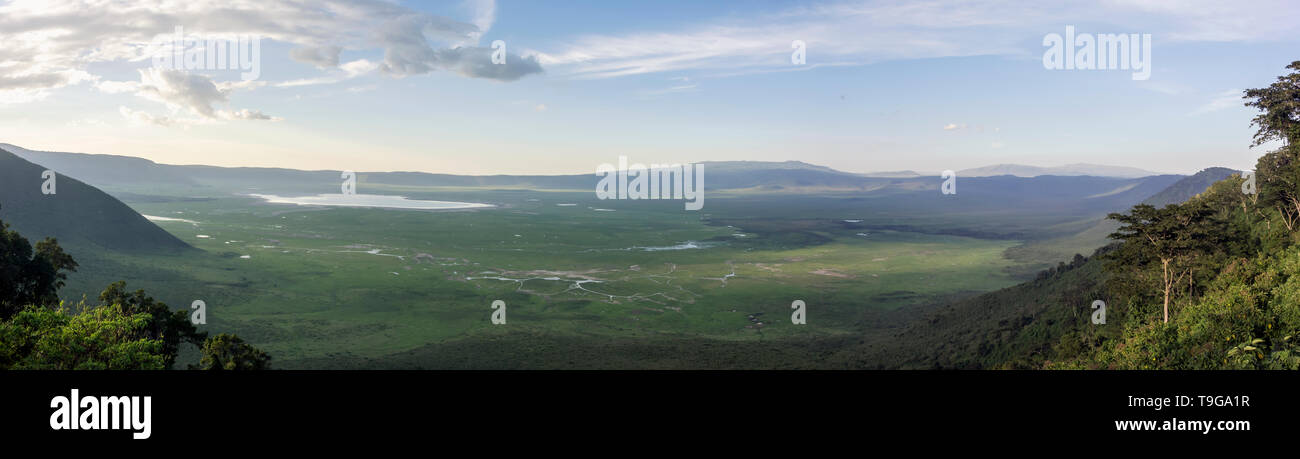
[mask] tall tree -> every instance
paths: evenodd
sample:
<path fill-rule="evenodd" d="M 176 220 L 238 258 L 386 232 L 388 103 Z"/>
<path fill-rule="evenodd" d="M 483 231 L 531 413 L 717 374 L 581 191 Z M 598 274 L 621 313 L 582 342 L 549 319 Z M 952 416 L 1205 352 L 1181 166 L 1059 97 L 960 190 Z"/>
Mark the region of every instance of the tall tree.
<path fill-rule="evenodd" d="M 0 221 L 0 320 L 4 320 L 12 317 L 28 305 L 45 306 L 53 306 L 58 304 L 57 292 L 64 284 L 67 272 L 75 272 L 78 266 L 71 256 L 65 253 L 55 239 L 49 238 L 37 243 L 34 249 L 28 240 L 15 231 L 10 230 L 7 223 Z"/>
<path fill-rule="evenodd" d="M 1256 166 L 1260 203 L 1269 208 L 1277 210 L 1288 230 L 1295 231 L 1300 223 L 1300 154 L 1295 150 L 1300 143 L 1300 61 L 1296 61 L 1287 66 L 1293 72 L 1278 77 L 1276 82 L 1267 87 L 1246 90 L 1242 98 L 1247 99 L 1246 106 L 1255 108 L 1261 111 L 1252 121 L 1252 126 L 1258 126 L 1251 147 L 1274 141 L 1282 141 L 1282 147 L 1261 157 Z"/>
<path fill-rule="evenodd" d="M 168 368 L 174 364 L 181 342 L 187 342 L 201 347 L 208 334 L 199 331 L 190 320 L 186 310 L 174 311 L 164 303 L 156 301 L 142 290 L 128 293 L 125 288 L 126 282 L 118 281 L 108 286 L 101 294 L 99 299 L 103 306 L 120 306 L 126 314 L 146 313 L 151 318 L 144 331 L 147 338 L 162 341 L 164 348 L 163 352 L 167 357 L 166 363 Z"/>
<path fill-rule="evenodd" d="M 1159 265 L 1161 283 L 1159 289 L 1163 296 L 1163 321 L 1168 322 L 1171 296 L 1184 277 L 1190 275 L 1197 257 L 1213 250 L 1218 236 L 1209 219 L 1213 211 L 1206 206 L 1194 202 L 1187 205 L 1170 205 L 1160 209 L 1144 204 L 1134 206 L 1128 214 L 1112 213 L 1107 217 L 1120 223 L 1121 227 L 1109 237 L 1124 242 L 1119 248 L 1106 256 L 1110 260 L 1124 266 L 1132 266 L 1143 269 Z"/>
<path fill-rule="evenodd" d="M 201 349 L 202 355 L 198 369 L 209 370 L 262 370 L 269 369 L 271 357 L 264 352 L 246 343 L 238 336 L 222 333 L 206 340 Z"/>
<path fill-rule="evenodd" d="M 1257 146 L 1270 141 L 1279 140 L 1288 145 L 1300 143 L 1300 61 L 1294 61 L 1285 68 L 1293 70 L 1291 73 L 1278 77 L 1276 82 L 1267 87 L 1246 90 L 1243 98 L 1250 100 L 1244 104 L 1263 111 L 1252 120 L 1252 125 L 1259 127 L 1252 146 Z"/>

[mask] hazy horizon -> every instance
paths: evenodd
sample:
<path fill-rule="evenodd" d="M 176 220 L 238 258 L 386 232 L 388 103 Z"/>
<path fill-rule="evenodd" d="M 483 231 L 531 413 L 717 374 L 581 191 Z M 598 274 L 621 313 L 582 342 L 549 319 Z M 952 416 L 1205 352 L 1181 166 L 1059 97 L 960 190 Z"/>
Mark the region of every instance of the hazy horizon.
<path fill-rule="evenodd" d="M 171 163 L 161 162 L 139 156 L 87 152 L 38 149 L 6 142 L 0 139 L 0 150 L 6 144 L 32 152 L 63 154 L 85 154 L 99 156 L 123 156 L 149 160 L 161 165 L 176 166 L 208 166 L 228 168 L 260 168 L 298 170 L 307 172 L 330 171 L 340 171 L 344 169 L 303 169 L 279 166 L 231 165 L 225 165 L 205 163 Z M 1005 166 L 1037 168 L 1042 169 L 1062 168 L 1074 166 L 1092 166 L 1141 170 L 1152 175 L 1192 175 L 1207 168 L 1224 166 L 1207 166 L 1185 173 L 1171 172 L 1145 169 L 1113 164 L 1078 163 L 1058 164 L 1040 164 L 996 163 L 958 169 L 957 171 Z M 887 170 L 853 171 L 839 169 L 822 164 L 812 163 L 796 159 L 785 160 L 709 160 L 697 161 L 701 163 L 750 162 L 765 163 L 801 163 L 811 166 L 826 167 L 844 173 L 864 175 L 906 172 L 913 172 L 921 176 L 939 176 L 943 171 L 912 168 Z M 559 173 L 521 174 L 502 173 L 458 174 L 439 171 L 405 169 L 403 170 L 361 170 L 355 172 L 364 173 L 417 173 L 474 176 L 512 175 L 559 176 L 585 175 L 590 172 L 578 171 Z"/>

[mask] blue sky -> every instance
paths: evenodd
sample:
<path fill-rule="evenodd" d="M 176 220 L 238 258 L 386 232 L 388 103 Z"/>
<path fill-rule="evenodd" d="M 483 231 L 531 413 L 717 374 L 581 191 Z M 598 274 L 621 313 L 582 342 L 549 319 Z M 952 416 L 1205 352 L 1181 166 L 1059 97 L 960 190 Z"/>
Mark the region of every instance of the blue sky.
<path fill-rule="evenodd" d="M 1010 162 L 1048 166 L 1082 162 L 1131 166 L 1162 172 L 1189 173 L 1211 165 L 1248 169 L 1267 148 L 1250 149 L 1252 111 L 1240 105 L 1240 90 L 1270 84 L 1300 53 L 1300 5 L 1286 2 L 1072 2 L 1067 7 L 1032 1 L 620 2 L 577 1 L 319 2 L 308 8 L 277 0 L 234 8 L 220 1 L 193 1 L 180 6 L 69 5 L 61 1 L 0 3 L 0 99 L 0 140 L 35 149 L 142 156 L 162 163 L 458 173 L 585 173 L 624 154 L 636 162 L 689 162 L 719 160 L 800 160 L 855 172 L 909 169 L 929 172 Z M 1081 33 L 1151 34 L 1151 78 L 1136 82 L 1128 70 L 1047 70 L 1042 63 L 1045 34 L 1064 34 L 1067 24 Z M 146 43 L 178 26 L 197 36 L 247 35 L 261 37 L 260 76 L 244 82 L 234 70 L 163 70 L 152 68 Z M 506 43 L 506 66 L 485 65 L 495 40 Z M 807 63 L 790 63 L 793 40 L 807 43 Z"/>

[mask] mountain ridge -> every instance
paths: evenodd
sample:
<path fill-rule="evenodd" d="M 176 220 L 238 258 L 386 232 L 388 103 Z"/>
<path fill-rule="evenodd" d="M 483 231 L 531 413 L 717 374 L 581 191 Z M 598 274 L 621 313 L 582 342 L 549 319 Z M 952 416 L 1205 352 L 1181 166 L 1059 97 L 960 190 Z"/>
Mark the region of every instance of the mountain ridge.
<path fill-rule="evenodd" d="M 1219 181 L 1226 179 L 1235 174 L 1240 174 L 1242 171 L 1221 167 L 1211 167 L 1202 170 L 1175 183 L 1160 192 L 1144 200 L 1143 203 L 1159 207 L 1163 207 L 1170 204 L 1180 204 L 1203 192 L 1213 184 Z"/>
<path fill-rule="evenodd" d="M 111 251 L 134 252 L 175 252 L 189 250 L 193 247 L 160 228 L 119 200 L 100 190 L 77 179 L 55 171 L 52 194 L 45 194 L 42 187 L 47 180 L 44 175 L 48 168 L 26 160 L 4 149 L 0 149 L 0 218 L 24 235 L 37 240 L 47 237 L 57 238 L 62 246 L 76 248 L 101 248 Z"/>
<path fill-rule="evenodd" d="M 1034 177 L 1046 175 L 1071 176 L 1095 176 L 1129 178 L 1138 178 L 1159 175 L 1168 175 L 1132 167 L 1103 165 L 1082 163 L 1075 163 L 1059 166 L 1033 166 L 1018 164 L 998 164 L 956 171 L 959 177 L 983 177 L 1003 175 L 1009 175 L 1021 177 Z"/>
<path fill-rule="evenodd" d="M 112 171 L 128 169 L 138 172 L 147 171 L 153 176 L 150 181 L 192 184 L 178 171 L 191 170 L 237 170 L 249 173 L 289 172 L 315 174 L 340 174 L 340 170 L 313 170 L 278 167 L 231 167 L 196 164 L 164 164 L 133 156 L 86 153 L 57 152 L 33 150 L 6 143 L 0 143 L 0 147 L 28 160 L 75 177 L 79 174 L 90 184 L 100 179 L 122 179 L 106 176 L 105 168 Z M 1032 177 L 1045 175 L 1137 178 L 1160 175 L 1168 175 L 1130 167 L 1078 163 L 1061 166 L 1045 167 L 1014 164 L 998 164 L 957 171 L 958 177 L 985 177 L 1001 175 Z M 695 163 L 714 168 L 721 168 L 723 173 L 733 173 L 757 171 L 800 171 L 817 172 L 846 177 L 873 178 L 906 178 L 937 177 L 941 174 L 907 170 L 854 173 L 796 160 L 776 161 L 706 161 Z M 422 174 L 438 177 L 455 177 L 473 181 L 489 183 L 506 178 L 525 178 L 543 182 L 557 182 L 567 178 L 593 176 L 586 173 L 537 175 L 533 174 L 493 174 L 467 175 L 408 170 L 404 171 L 380 171 L 358 172 L 359 175 L 413 175 Z"/>

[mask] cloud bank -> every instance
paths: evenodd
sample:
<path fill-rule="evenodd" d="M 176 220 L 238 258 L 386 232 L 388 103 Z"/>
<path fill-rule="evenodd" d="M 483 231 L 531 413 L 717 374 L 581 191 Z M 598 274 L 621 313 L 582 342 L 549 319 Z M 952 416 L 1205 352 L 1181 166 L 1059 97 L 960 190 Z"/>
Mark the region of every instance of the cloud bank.
<path fill-rule="evenodd" d="M 337 82 L 376 71 L 398 78 L 443 71 L 466 77 L 508 81 L 543 72 L 537 57 L 509 54 L 505 65 L 491 64 L 492 49 L 479 47 L 478 42 L 495 21 L 496 5 L 494 0 L 469 0 L 466 4 L 472 12 L 471 23 L 429 14 L 384 0 L 260 0 L 252 3 L 211 0 L 128 2 L 88 2 L 72 0 L 16 0 L 0 4 L 0 61 L 0 103 L 27 102 L 42 99 L 53 90 L 87 81 L 105 93 L 131 93 L 207 119 L 273 119 L 253 109 L 223 110 L 217 107 L 229 102 L 230 93 L 268 85 L 219 82 L 198 73 L 152 68 L 141 69 L 140 82 L 114 81 L 87 72 L 96 63 L 121 63 L 147 65 L 158 50 L 153 38 L 171 33 L 179 25 L 189 35 L 212 38 L 245 35 L 293 45 L 288 58 L 324 71 L 325 76 L 268 84 L 280 87 Z M 358 59 L 343 63 L 341 56 L 348 51 L 365 52 L 381 50 L 383 62 Z"/>

